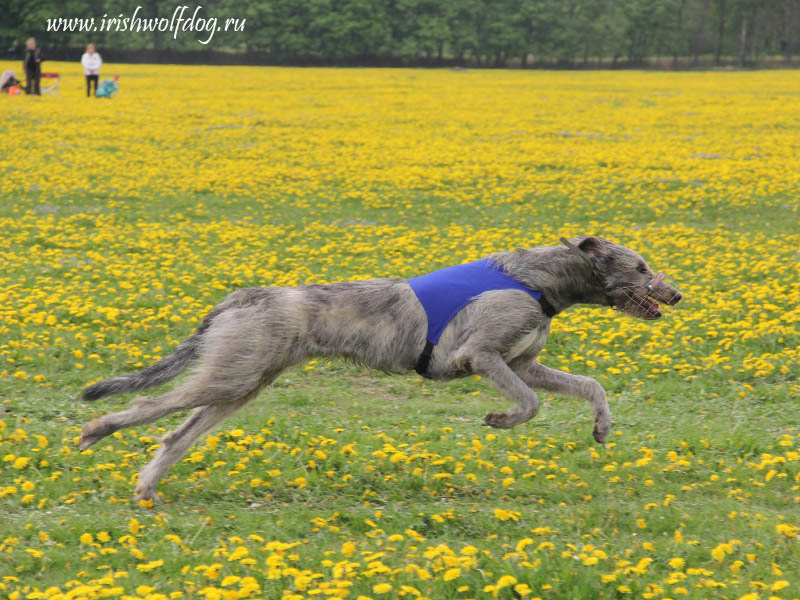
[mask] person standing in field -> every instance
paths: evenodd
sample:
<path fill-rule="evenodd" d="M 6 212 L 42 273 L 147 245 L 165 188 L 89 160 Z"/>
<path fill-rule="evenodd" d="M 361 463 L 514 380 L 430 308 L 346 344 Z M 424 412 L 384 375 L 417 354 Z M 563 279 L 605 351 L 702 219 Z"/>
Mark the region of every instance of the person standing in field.
<path fill-rule="evenodd" d="M 91 97 L 91 86 L 94 85 L 94 91 L 96 95 L 99 76 L 99 70 L 102 64 L 102 60 L 100 54 L 96 52 L 94 44 L 90 43 L 82 57 L 81 62 L 85 72 L 87 89 L 87 97 Z"/>
<path fill-rule="evenodd" d="M 32 37 L 26 41 L 26 49 L 23 61 L 23 69 L 26 75 L 26 94 L 30 94 L 41 95 L 40 81 L 41 79 L 41 67 L 42 57 L 40 49 L 36 45 L 36 39 Z"/>

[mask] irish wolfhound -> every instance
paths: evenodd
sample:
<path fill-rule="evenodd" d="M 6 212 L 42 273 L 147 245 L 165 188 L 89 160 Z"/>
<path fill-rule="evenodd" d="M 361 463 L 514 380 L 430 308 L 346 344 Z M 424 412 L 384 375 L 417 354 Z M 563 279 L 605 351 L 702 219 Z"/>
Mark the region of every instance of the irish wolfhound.
<path fill-rule="evenodd" d="M 176 388 L 158 397 L 139 397 L 130 409 L 102 416 L 85 425 L 79 444 L 82 451 L 121 428 L 152 422 L 176 410 L 195 409 L 183 424 L 163 438 L 161 447 L 139 475 L 136 496 L 140 499 L 156 499 L 155 487 L 166 470 L 186 452 L 196 439 L 251 400 L 286 368 L 314 356 L 345 356 L 386 372 L 405 373 L 413 369 L 432 379 L 445 380 L 480 373 L 517 406 L 507 413 L 485 415 L 484 425 L 508 429 L 537 415 L 540 400 L 531 388 L 586 398 L 594 411 L 594 440 L 603 444 L 610 429 L 611 417 L 604 389 L 591 377 L 570 374 L 543 366 L 535 359 L 545 344 L 553 315 L 576 303 L 610 306 L 644 319 L 660 319 L 659 302 L 671 305 L 680 301 L 680 293 L 652 271 L 637 252 L 602 238 L 587 236 L 564 242 L 565 246 L 541 247 L 496 253 L 479 262 L 463 266 L 468 270 L 476 266 L 500 282 L 480 283 L 459 292 L 460 266 L 436 273 L 450 273 L 439 290 L 424 277 L 410 280 L 393 278 L 285 288 L 249 288 L 233 292 L 206 316 L 197 330 L 172 353 L 139 373 L 111 378 L 87 387 L 82 394 L 86 400 L 153 387 L 172 379 L 194 362 L 193 374 Z"/>

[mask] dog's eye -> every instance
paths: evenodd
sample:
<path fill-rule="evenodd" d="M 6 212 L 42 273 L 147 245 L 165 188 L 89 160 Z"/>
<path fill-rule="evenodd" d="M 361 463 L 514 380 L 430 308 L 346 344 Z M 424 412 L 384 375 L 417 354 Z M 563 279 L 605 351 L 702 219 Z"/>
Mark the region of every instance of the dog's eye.
<path fill-rule="evenodd" d="M 640 273 L 644 274 L 647 273 L 647 269 L 646 265 L 642 264 L 637 265 L 637 269 Z"/>

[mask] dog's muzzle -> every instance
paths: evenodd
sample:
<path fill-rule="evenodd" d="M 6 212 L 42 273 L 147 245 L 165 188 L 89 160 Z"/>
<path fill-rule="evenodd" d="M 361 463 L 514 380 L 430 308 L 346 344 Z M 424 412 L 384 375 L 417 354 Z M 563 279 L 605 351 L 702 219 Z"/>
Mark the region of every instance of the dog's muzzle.
<path fill-rule="evenodd" d="M 621 301 L 614 304 L 614 308 L 640 318 L 651 320 L 659 319 L 663 316 L 660 308 L 660 304 L 671 306 L 677 304 L 682 298 L 682 294 L 679 288 L 663 273 L 659 272 L 644 288 L 629 288 L 621 290 Z"/>

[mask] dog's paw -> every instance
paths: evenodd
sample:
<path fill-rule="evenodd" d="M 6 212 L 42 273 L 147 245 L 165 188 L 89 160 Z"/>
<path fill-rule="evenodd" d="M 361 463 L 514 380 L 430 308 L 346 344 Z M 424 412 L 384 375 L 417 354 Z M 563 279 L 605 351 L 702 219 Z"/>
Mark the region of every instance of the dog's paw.
<path fill-rule="evenodd" d="M 509 424 L 509 419 L 507 414 L 503 413 L 490 413 L 485 416 L 483 420 L 483 424 L 490 427 L 502 429 L 510 429 L 513 425 Z"/>
<path fill-rule="evenodd" d="M 110 434 L 114 430 L 107 431 L 108 428 L 102 424 L 99 420 L 93 420 L 85 425 L 78 443 L 79 450 L 84 451 L 101 439 Z"/>
<path fill-rule="evenodd" d="M 593 436 L 596 441 L 601 444 L 604 444 L 610 431 L 611 424 L 610 417 L 603 419 L 598 419 L 595 423 L 593 431 Z"/>
<path fill-rule="evenodd" d="M 90 446 L 94 444 L 96 440 L 92 440 L 86 433 L 82 433 L 78 443 L 78 447 L 81 452 L 87 450 Z"/>
<path fill-rule="evenodd" d="M 159 503 L 160 499 L 158 495 L 155 491 L 154 487 L 137 485 L 135 492 L 135 499 L 137 503 L 144 503 L 145 506 Z"/>

